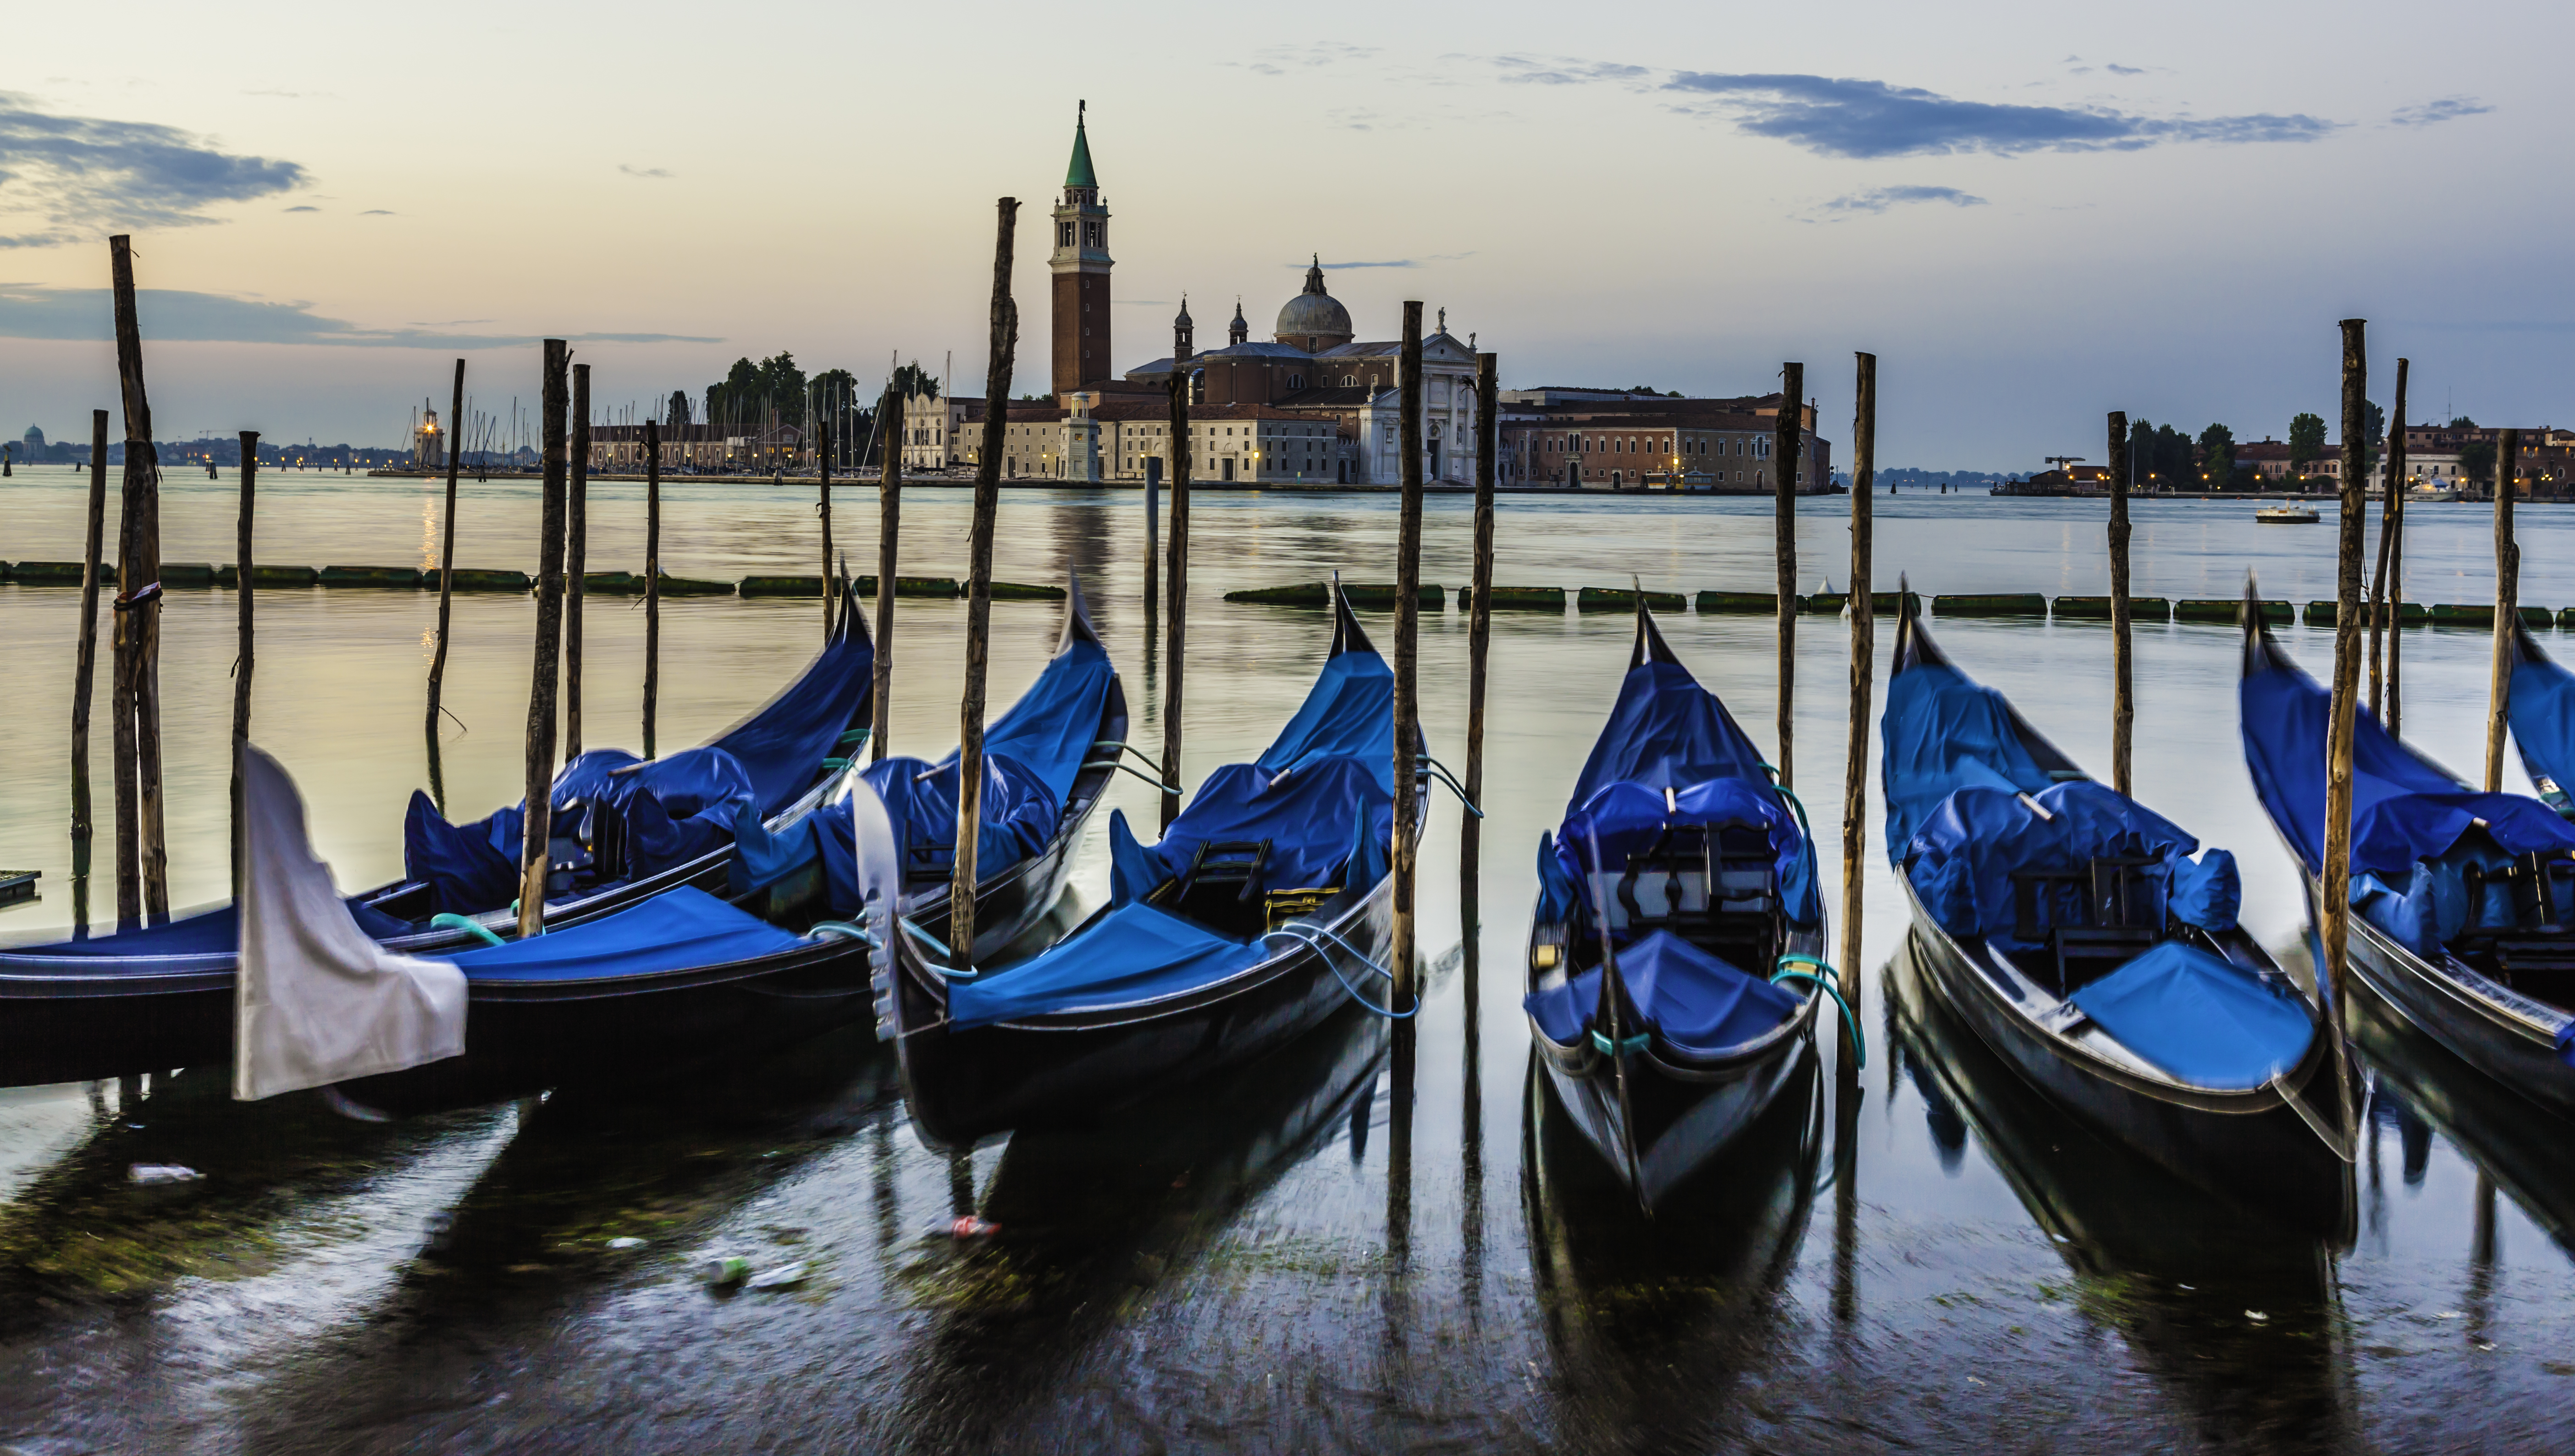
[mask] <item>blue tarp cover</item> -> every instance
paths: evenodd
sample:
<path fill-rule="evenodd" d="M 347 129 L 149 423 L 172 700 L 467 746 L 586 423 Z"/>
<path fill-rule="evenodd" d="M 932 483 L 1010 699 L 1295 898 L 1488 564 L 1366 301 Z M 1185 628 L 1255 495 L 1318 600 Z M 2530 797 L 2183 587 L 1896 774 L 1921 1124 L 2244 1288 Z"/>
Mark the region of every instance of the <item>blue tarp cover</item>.
<path fill-rule="evenodd" d="M 2392 883 L 2410 879 L 2417 861 L 2442 857 L 2480 817 L 2495 844 L 2508 854 L 2561 852 L 2575 846 L 2575 828 L 2546 805 L 2522 794 L 2475 792 L 2392 737 L 2365 710 L 2357 716 L 2351 870 L 2387 876 Z M 2296 668 L 2276 665 L 2243 678 L 2239 690 L 2241 731 L 2248 768 L 2265 807 L 2311 871 L 2321 863 L 2327 769 L 2328 692 Z"/>
<path fill-rule="evenodd" d="M 724 964 L 776 953 L 802 944 L 801 936 L 770 924 L 693 886 L 680 886 L 626 910 L 562 930 L 445 956 L 464 970 L 469 980 L 575 980 L 636 976 Z"/>
<path fill-rule="evenodd" d="M 1677 1048 L 1700 1055 L 1717 1055 L 1772 1030 L 1796 1011 L 1802 998 L 1664 930 L 1656 930 L 1617 952 L 1620 980 L 1639 1020 Z M 1596 967 L 1556 986 L 1526 994 L 1523 1007 L 1550 1039 L 1562 1045 L 1579 1039 L 1598 1005 L 1602 970 Z"/>
<path fill-rule="evenodd" d="M 1773 859 L 1774 881 L 1788 920 L 1800 926 L 1816 924 L 1821 914 L 1813 851 L 1792 811 L 1763 778 L 1721 777 L 1671 789 L 1671 806 L 1667 808 L 1664 789 L 1633 781 L 1610 782 L 1564 822 L 1555 841 L 1556 874 L 1544 878 L 1542 891 L 1559 882 L 1570 885 L 1574 903 L 1588 919 L 1592 909 L 1588 892 L 1589 841 L 1597 835 L 1599 863 L 1604 873 L 1619 874 L 1630 855 L 1647 850 L 1665 825 L 1741 826 L 1765 832 Z"/>
<path fill-rule="evenodd" d="M 2243 1089 L 2257 1086 L 2299 1061 L 2312 1037 L 2312 1025 L 2301 1002 L 2266 985 L 2251 973 L 2191 945 L 2169 940 L 2075 992 L 2070 999 L 2123 1046 L 2185 1083 L 2213 1089 Z"/>
<path fill-rule="evenodd" d="M 733 755 L 750 779 L 763 818 L 776 814 L 813 786 L 871 689 L 875 649 L 862 628 L 835 638 L 794 683 L 757 713 L 710 744 Z"/>
<path fill-rule="evenodd" d="M 2035 794 L 2053 781 L 2021 743 L 2007 699 L 1944 664 L 1909 668 L 1892 676 L 1881 728 L 1887 844 L 1890 857 L 1900 862 L 1920 827 L 1954 790 L 1972 786 Z"/>
<path fill-rule="evenodd" d="M 1294 717 L 1254 763 L 1272 775 L 1293 770 L 1309 762 L 1330 757 L 1344 757 L 1371 766 L 1380 789 L 1391 798 L 1393 743 L 1391 709 L 1392 673 L 1374 651 L 1347 651 L 1329 659 Z"/>
<path fill-rule="evenodd" d="M 623 749 L 596 749 L 577 756 L 558 773 L 550 792 L 558 836 L 569 835 L 575 826 L 565 815 L 574 807 L 613 806 L 625 815 L 627 826 L 627 878 L 645 878 L 719 848 L 730 840 L 738 808 L 756 804 L 756 790 L 746 767 L 726 749 L 701 746 L 649 761 Z M 425 794 L 415 790 L 405 819 L 406 876 L 430 886 L 431 912 L 475 913 L 506 906 L 518 896 L 524 805 L 512 805 L 475 822 L 459 825 L 446 822 Z"/>
<path fill-rule="evenodd" d="M 110 934 L 43 944 L 0 946 L 0 953 L 104 958 L 237 953 L 239 946 L 239 924 L 237 908 L 230 903 L 176 917 L 158 926 L 137 926 Z M 362 930 L 379 941 L 412 931 L 413 925 L 365 906 L 353 898 L 345 901 Z M 153 967 L 138 964 L 130 969 L 144 973 Z"/>
<path fill-rule="evenodd" d="M 1270 952 L 1267 940 L 1238 942 L 1152 905 L 1131 903 L 1111 908 L 1079 933 L 1031 960 L 1004 971 L 950 986 L 950 1012 L 955 1029 L 964 1030 L 1016 1017 L 1136 1003 L 1218 982 L 1262 962 Z"/>
<path fill-rule="evenodd" d="M 2563 806 L 2567 803 L 2570 783 L 2575 783 L 2575 677 L 2555 663 L 2527 654 L 2516 661 L 2509 684 L 2508 721 L 2526 770 L 2547 797 L 2553 791 L 2552 805 Z"/>
<path fill-rule="evenodd" d="M 2013 788 L 1966 785 L 1953 790 L 1929 813 L 1905 848 L 1902 865 L 1928 913 L 1948 932 L 1965 939 L 2009 935 L 2017 917 L 2012 874 L 2040 870 L 2080 871 L 2098 856 L 2149 856 L 2161 862 L 2150 870 L 2171 915 L 2216 931 L 2233 927 L 2240 891 L 2231 854 L 2214 848 L 2194 864 L 2198 841 L 2185 831 L 2106 786 L 2089 780 L 2068 780 L 2030 795 L 2051 818 L 2032 811 Z M 2077 907 L 2046 900 L 2038 906 L 2041 924 L 2082 923 Z"/>
<path fill-rule="evenodd" d="M 1618 699 L 1582 769 L 1567 804 L 1567 817 L 1581 811 L 1601 789 L 1612 782 L 1631 782 L 1654 790 L 1734 777 L 1762 785 L 1768 782 L 1763 760 L 1719 701 L 1676 663 L 1649 660 L 1630 669 L 1622 681 Z"/>

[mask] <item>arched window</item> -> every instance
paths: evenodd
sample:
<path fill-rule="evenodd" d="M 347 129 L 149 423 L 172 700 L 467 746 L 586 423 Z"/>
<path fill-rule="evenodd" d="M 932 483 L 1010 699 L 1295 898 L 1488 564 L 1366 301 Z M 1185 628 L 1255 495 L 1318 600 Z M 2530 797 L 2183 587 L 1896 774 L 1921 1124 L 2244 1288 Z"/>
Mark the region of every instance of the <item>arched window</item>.
<path fill-rule="evenodd" d="M 1356 383 L 1355 377 L 1345 375 L 1341 381 L 1341 387 L 1346 388 L 1350 388 L 1355 387 Z"/>
<path fill-rule="evenodd" d="M 1300 390 L 1304 388 L 1304 384 L 1301 374 L 1291 373 L 1288 379 L 1288 387 L 1291 390 Z"/>

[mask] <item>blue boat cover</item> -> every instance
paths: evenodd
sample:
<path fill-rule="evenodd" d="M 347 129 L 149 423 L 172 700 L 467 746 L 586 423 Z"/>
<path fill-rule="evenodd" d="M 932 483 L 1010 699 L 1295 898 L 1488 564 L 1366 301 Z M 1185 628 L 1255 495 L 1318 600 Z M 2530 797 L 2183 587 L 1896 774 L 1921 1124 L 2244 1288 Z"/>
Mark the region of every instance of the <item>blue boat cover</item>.
<path fill-rule="evenodd" d="M 757 792 L 745 765 L 721 747 L 694 747 L 649 762 L 623 749 L 596 749 L 577 756 L 559 772 L 549 795 L 561 830 L 573 828 L 561 817 L 576 806 L 613 806 L 627 818 L 627 877 L 645 878 L 724 846 L 731 838 L 737 807 L 757 805 Z M 431 912 L 475 913 L 505 906 L 518 896 L 524 806 L 514 804 L 471 824 L 448 824 L 424 792 L 414 791 L 405 823 L 406 876 L 430 887 Z"/>
<path fill-rule="evenodd" d="M 2541 801 L 2523 795 L 2474 791 L 2391 736 L 2365 710 L 2357 715 L 2351 866 L 2356 880 L 2364 872 L 2382 876 L 2382 884 L 2410 881 L 2415 863 L 2445 856 L 2480 819 L 2495 845 L 2507 854 L 2558 853 L 2575 847 L 2575 828 Z M 2277 660 L 2242 679 L 2239 689 L 2240 725 L 2247 765 L 2262 802 L 2311 873 L 2321 864 L 2326 790 L 2329 693 L 2301 671 Z"/>
<path fill-rule="evenodd" d="M 681 886 L 611 915 L 561 930 L 443 956 L 465 970 L 469 982 L 612 979 L 715 966 L 777 953 L 802 944 L 802 938 L 692 886 Z"/>
<path fill-rule="evenodd" d="M 1702 1056 L 1718 1055 L 1772 1030 L 1796 1012 L 1802 998 L 1776 984 L 1750 974 L 1670 932 L 1658 929 L 1617 952 L 1620 981 L 1639 1021 L 1679 1050 Z M 1595 969 L 1524 997 L 1524 1008 L 1550 1040 L 1565 1045 L 1580 1039 L 1599 1001 L 1602 969 Z"/>
<path fill-rule="evenodd" d="M 1133 1004 L 1212 984 L 1260 964 L 1270 953 L 1266 939 L 1239 942 L 1149 904 L 1129 903 L 1110 908 L 1078 933 L 1025 963 L 950 986 L 950 1012 L 954 1029 L 963 1030 L 1024 1016 Z"/>
<path fill-rule="evenodd" d="M 1045 848 L 1061 821 L 1064 805 L 1096 740 L 1116 671 L 1103 646 L 1087 637 L 1069 638 L 1028 691 L 987 730 L 977 858 L 977 879 L 988 879 Z M 760 889 L 820 856 L 829 901 L 836 913 L 854 913 L 860 906 L 852 800 L 843 798 L 775 834 L 750 835 L 737 824 L 733 885 L 739 890 Z M 956 833 L 960 754 L 954 749 L 935 764 L 917 757 L 893 756 L 870 764 L 861 774 L 881 796 L 911 864 L 916 849 L 953 855 Z"/>
<path fill-rule="evenodd" d="M 732 755 L 750 779 L 762 817 L 775 816 L 814 784 L 871 690 L 875 650 L 856 613 L 851 614 L 854 629 L 835 637 L 792 685 L 741 725 L 716 738 L 711 745 Z"/>
<path fill-rule="evenodd" d="M 160 925 L 135 926 L 109 934 L 42 944 L 0 946 L 0 955 L 78 956 L 102 959 L 236 953 L 239 947 L 238 909 L 229 903 L 175 917 Z M 413 931 L 414 925 L 370 908 L 353 897 L 344 900 L 363 932 L 380 941 Z M 147 963 L 127 967 L 139 973 L 155 969 Z"/>
<path fill-rule="evenodd" d="M 1604 786 L 1626 781 L 1654 791 L 1716 779 L 1739 778 L 1761 785 L 1769 782 L 1763 759 L 1715 696 L 1700 687 L 1680 663 L 1650 659 L 1630 668 L 1622 681 L 1618 699 L 1581 771 L 1567 804 L 1567 818 L 1583 810 Z"/>
<path fill-rule="evenodd" d="M 2570 807 L 2568 784 L 2575 783 L 2575 675 L 2533 651 L 2518 655 L 2509 683 L 2508 721 L 2525 768 L 2546 802 L 2565 813 Z"/>
<path fill-rule="evenodd" d="M 2008 699 L 1944 664 L 1927 664 L 1900 671 L 1891 679 L 1881 728 L 1887 845 L 1890 858 L 1901 863 L 1918 829 L 1952 792 L 1968 785 L 2035 794 L 2054 781 L 2023 745 Z"/>
<path fill-rule="evenodd" d="M 2190 857 L 2200 847 L 2192 835 L 2114 790 L 2091 780 L 2068 780 L 2029 795 L 2046 815 L 2031 810 L 2015 789 L 1973 785 L 1959 787 L 1938 803 L 1906 846 L 1902 866 L 1927 912 L 1948 932 L 1963 939 L 2010 936 L 2018 920 L 2012 875 L 2026 871 L 2081 871 L 2096 857 L 2143 856 L 2159 861 L 2145 870 L 2168 914 L 2215 931 L 2233 927 L 2241 889 L 2231 854 L 2213 847 L 2195 863 Z M 2041 925 L 2086 923 L 2080 905 L 2046 896 L 2036 904 Z M 2148 923 L 2161 923 L 2164 915 L 2149 912 Z"/>
<path fill-rule="evenodd" d="M 1267 935 L 1240 941 L 1141 901 L 1190 865 L 1204 843 L 1269 839 L 1272 847 L 1261 876 L 1261 888 L 1305 888 L 1376 883 L 1385 874 L 1385 844 L 1390 841 L 1392 765 L 1391 673 L 1372 650 L 1351 648 L 1330 657 L 1300 710 L 1257 762 L 1225 765 L 1207 777 L 1158 845 L 1139 844 L 1122 813 L 1113 813 L 1111 829 L 1112 905 L 1037 958 L 950 986 L 950 1015 L 957 1030 L 1030 1015 L 1130 1004 L 1213 984 L 1260 963 L 1272 953 Z"/>
<path fill-rule="evenodd" d="M 2069 998 L 2116 1040 L 2147 1061 L 2187 1084 L 2214 1089 L 2238 1090 L 2256 1087 L 2299 1061 L 2311 1040 L 2314 1028 L 2301 1002 L 2242 968 L 2186 943 L 2168 940 L 2078 990 Z"/>
<path fill-rule="evenodd" d="M 1599 862 L 1605 872 L 1624 865 L 1630 856 L 1649 848 L 1666 826 L 1744 827 L 1764 832 L 1773 860 L 1774 882 L 1788 920 L 1803 927 L 1818 923 L 1822 911 L 1812 846 L 1792 811 L 1764 778 L 1719 777 L 1668 790 L 1635 781 L 1613 781 L 1604 786 L 1564 822 L 1554 841 L 1555 872 L 1541 875 L 1542 894 L 1558 883 L 1568 887 L 1573 905 L 1587 917 L 1592 911 L 1588 872 L 1590 843 L 1596 836 Z"/>

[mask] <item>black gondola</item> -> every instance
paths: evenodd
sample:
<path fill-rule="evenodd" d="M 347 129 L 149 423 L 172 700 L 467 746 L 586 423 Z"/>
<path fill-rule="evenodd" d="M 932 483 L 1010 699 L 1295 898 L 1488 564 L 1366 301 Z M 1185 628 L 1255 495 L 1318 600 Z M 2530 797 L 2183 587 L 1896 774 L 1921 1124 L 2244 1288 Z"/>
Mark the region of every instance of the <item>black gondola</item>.
<path fill-rule="evenodd" d="M 1752 1124 L 1803 1066 L 1827 980 L 1827 929 L 1807 826 L 1720 701 L 1693 680 L 1640 607 L 1630 662 L 1617 700 L 1574 788 L 1558 831 L 1540 837 L 1539 898 L 1530 937 L 1523 1005 L 1550 1084 L 1575 1125 L 1646 1206 L 1652 1206 Z"/>
<path fill-rule="evenodd" d="M 2383 1001 L 2465 1062 L 2561 1116 L 2575 1116 L 2575 828 L 2543 801 L 2508 792 L 2480 793 L 2361 712 L 2356 721 L 2350 872 L 2349 964 Z M 2239 698 L 2245 759 L 2264 807 L 2300 867 L 2312 903 L 2320 889 L 2330 699 L 2254 621 L 2246 630 Z"/>
<path fill-rule="evenodd" d="M 1355 994 L 1348 977 L 1371 978 L 1391 936 L 1392 676 L 1336 592 L 1330 657 L 1297 715 L 1259 760 L 1214 771 L 1157 846 L 1143 846 L 1113 813 L 1111 900 L 1047 951 L 1017 965 L 985 970 L 951 964 L 928 933 L 898 933 L 880 984 L 879 1033 L 898 1044 L 914 1128 L 929 1146 L 957 1149 L 1017 1128 L 1078 1125 L 1301 1036 Z"/>
<path fill-rule="evenodd" d="M 2242 1198 L 2255 1186 L 2271 1211 L 2307 1227 L 2338 1229 L 2350 1218 L 2346 1169 L 2353 1141 L 2323 1009 L 2234 919 L 2240 891 L 2231 855 L 2196 838 L 2089 776 L 2029 726 L 2000 694 L 1971 682 L 1940 653 L 1907 604 L 1901 615 L 1882 730 L 1888 852 L 1906 892 L 1928 972 L 1948 1002 L 2003 1062 L 2098 1133 L 2223 1196 Z"/>
<path fill-rule="evenodd" d="M 2575 781 L 2575 676 L 2549 659 L 2516 615 L 2511 624 L 2514 659 L 2508 683 L 2507 722 L 2526 770 L 2543 801 L 2565 816 L 2575 818 L 2575 801 L 2565 784 Z"/>

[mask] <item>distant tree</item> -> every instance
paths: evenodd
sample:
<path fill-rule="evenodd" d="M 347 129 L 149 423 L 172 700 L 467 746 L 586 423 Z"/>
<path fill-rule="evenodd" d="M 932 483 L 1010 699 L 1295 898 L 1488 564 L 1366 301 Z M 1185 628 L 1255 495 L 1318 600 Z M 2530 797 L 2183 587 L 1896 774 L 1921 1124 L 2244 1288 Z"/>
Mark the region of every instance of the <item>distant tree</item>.
<path fill-rule="evenodd" d="M 2460 452 L 2460 470 L 2469 480 L 2491 485 L 2495 471 L 2497 452 L 2495 444 L 2489 441 L 2478 441 L 2465 445 Z"/>
<path fill-rule="evenodd" d="M 2200 470 L 2211 489 L 2225 489 L 2233 476 L 2235 461 L 2234 453 L 2235 445 L 2230 428 L 2214 423 L 2200 433 L 2198 460 Z"/>
<path fill-rule="evenodd" d="M 2386 429 L 2385 409 L 2374 402 L 2364 402 L 2365 426 L 2368 442 L 2373 445 L 2383 442 Z"/>
<path fill-rule="evenodd" d="M 2471 418 L 2463 415 L 2455 417 L 2449 422 L 2448 428 L 2454 430 L 2471 430 L 2479 428 Z"/>
<path fill-rule="evenodd" d="M 692 398 L 684 391 L 674 390 L 669 398 L 666 424 L 673 426 L 686 426 L 692 423 Z"/>
<path fill-rule="evenodd" d="M 2322 457 L 2326 442 L 2326 426 L 2321 417 L 2312 413 L 2299 413 L 2290 423 L 2288 438 L 2291 475 L 2307 475 L 2306 467 Z"/>
<path fill-rule="evenodd" d="M 909 396 L 917 396 L 934 401 L 940 398 L 941 381 L 926 374 L 917 360 L 896 369 L 893 378 L 893 388 L 899 393 Z"/>

